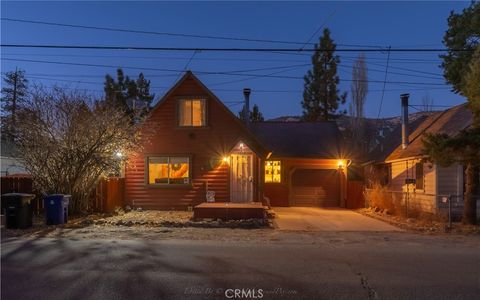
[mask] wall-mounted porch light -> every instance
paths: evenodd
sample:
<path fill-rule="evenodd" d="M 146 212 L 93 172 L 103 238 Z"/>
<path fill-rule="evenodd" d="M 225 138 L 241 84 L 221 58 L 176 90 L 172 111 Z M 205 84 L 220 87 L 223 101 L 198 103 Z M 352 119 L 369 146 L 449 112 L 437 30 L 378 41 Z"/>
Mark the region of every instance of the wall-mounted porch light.
<path fill-rule="evenodd" d="M 229 159 L 229 157 L 225 156 L 222 158 L 222 160 L 224 163 L 228 163 Z"/>
<path fill-rule="evenodd" d="M 343 170 L 344 169 L 346 165 L 345 160 L 338 160 L 337 162 L 337 166 L 339 170 Z"/>

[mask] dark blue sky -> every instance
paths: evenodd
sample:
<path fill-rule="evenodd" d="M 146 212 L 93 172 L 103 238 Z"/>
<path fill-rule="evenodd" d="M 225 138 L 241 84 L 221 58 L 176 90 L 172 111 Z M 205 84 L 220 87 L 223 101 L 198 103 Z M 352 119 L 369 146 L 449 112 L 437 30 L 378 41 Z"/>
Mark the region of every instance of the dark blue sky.
<path fill-rule="evenodd" d="M 304 42 L 325 22 L 339 48 L 355 45 L 429 48 L 442 46 L 442 38 L 447 26 L 447 18 L 451 10 L 460 11 L 470 2 L 247 2 L 59 2 L 1 2 L 2 17 L 51 22 L 165 32 Z M 17 68 L 25 69 L 31 82 L 40 82 L 50 87 L 56 83 L 90 91 L 101 96 L 104 74 L 116 72 L 114 67 L 92 67 L 13 61 L 4 59 L 35 60 L 145 68 L 157 68 L 183 70 L 192 56 L 191 52 L 103 51 L 95 50 L 28 49 L 2 48 L 2 73 Z M 294 47 L 290 45 L 258 43 L 112 32 L 1 21 L 1 43 L 38 44 L 105 45 L 175 47 Z M 392 53 L 387 81 L 407 83 L 387 83 L 380 116 L 399 115 L 399 94 L 406 92 L 411 93 L 411 103 L 418 105 L 426 94 L 432 97 L 436 105 L 456 105 L 466 100 L 452 93 L 443 80 L 438 53 Z M 258 104 L 266 117 L 301 114 L 303 79 L 256 78 L 234 75 L 198 75 L 204 83 L 236 112 L 242 107 L 232 102 L 243 100 L 242 91 L 244 87 L 252 88 L 252 102 Z M 250 74 L 268 74 L 282 71 L 276 75 L 302 77 L 309 68 L 310 55 L 303 53 L 232 53 L 203 52 L 195 54 L 188 67 L 193 71 L 234 71 L 269 68 L 273 69 L 246 72 Z M 179 73 L 144 70 L 157 99 L 177 80 Z M 370 80 L 383 81 L 387 54 L 376 52 L 366 54 Z M 351 67 L 359 52 L 339 53 L 341 60 L 339 71 L 342 91 L 350 91 Z M 377 117 L 384 83 L 370 83 L 366 106 L 366 116 Z M 136 77 L 141 70 L 125 69 L 127 76 Z M 311 42 L 318 42 L 318 35 Z M 292 68 L 275 69 L 288 66 Z"/>

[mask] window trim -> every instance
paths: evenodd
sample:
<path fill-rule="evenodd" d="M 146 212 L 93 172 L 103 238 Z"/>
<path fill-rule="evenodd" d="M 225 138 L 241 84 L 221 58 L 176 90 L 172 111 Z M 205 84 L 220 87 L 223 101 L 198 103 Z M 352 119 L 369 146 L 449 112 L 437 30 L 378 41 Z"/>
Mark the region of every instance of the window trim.
<path fill-rule="evenodd" d="M 155 188 L 181 188 L 190 187 L 193 185 L 192 180 L 193 182 L 192 166 L 193 156 L 190 154 L 149 154 L 145 156 L 144 180 L 145 186 Z M 188 158 L 189 167 L 188 174 L 189 182 L 180 184 L 162 183 L 155 184 L 155 183 L 151 184 L 149 181 L 149 162 L 151 158 L 164 158 L 164 157 L 168 158 L 170 162 L 170 158 Z"/>
<path fill-rule="evenodd" d="M 208 115 L 209 108 L 208 105 L 208 97 L 204 96 L 195 96 L 191 95 L 193 96 L 182 96 L 176 97 L 176 127 L 179 128 L 193 129 L 198 128 L 204 128 L 208 127 L 209 120 Z M 180 104 L 182 100 L 203 100 L 204 102 L 204 107 L 205 111 L 204 116 L 204 124 L 200 126 L 192 126 L 194 125 L 186 126 L 180 125 L 180 115 L 181 111 L 180 108 Z M 193 121 L 193 117 L 192 115 L 192 119 Z M 192 112 L 193 114 L 193 109 Z"/>
<path fill-rule="evenodd" d="M 424 191 L 425 189 L 425 169 L 424 162 L 416 162 L 415 165 L 415 190 L 418 191 Z M 421 165 L 422 167 L 422 174 L 421 178 L 422 186 L 421 188 L 417 188 L 418 178 L 417 169 L 418 165 Z"/>
<path fill-rule="evenodd" d="M 282 164 L 283 166 L 283 161 L 279 159 L 269 159 L 264 161 L 263 175 L 264 179 L 264 184 L 282 184 L 283 182 L 283 169 Z M 267 162 L 272 162 L 274 161 L 278 161 L 280 164 L 280 181 L 278 182 L 271 181 L 267 182 L 266 179 L 267 178 L 265 172 L 266 174 L 266 166 L 265 166 Z M 273 173 L 272 175 L 272 180 L 273 178 Z"/>

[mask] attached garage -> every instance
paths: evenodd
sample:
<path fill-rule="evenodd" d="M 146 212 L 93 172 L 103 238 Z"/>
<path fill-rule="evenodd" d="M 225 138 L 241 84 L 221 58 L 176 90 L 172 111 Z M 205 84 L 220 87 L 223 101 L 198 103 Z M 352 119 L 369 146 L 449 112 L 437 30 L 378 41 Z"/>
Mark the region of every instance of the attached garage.
<path fill-rule="evenodd" d="M 340 180 L 338 170 L 332 169 L 294 169 L 290 179 L 291 183 L 290 196 L 290 205 L 295 206 L 333 207 L 340 207 Z"/>

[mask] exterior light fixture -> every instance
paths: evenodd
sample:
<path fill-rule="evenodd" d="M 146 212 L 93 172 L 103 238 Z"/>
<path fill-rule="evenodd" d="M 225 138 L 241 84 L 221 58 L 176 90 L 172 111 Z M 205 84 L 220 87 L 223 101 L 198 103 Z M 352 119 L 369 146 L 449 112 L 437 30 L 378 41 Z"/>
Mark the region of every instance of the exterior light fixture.
<path fill-rule="evenodd" d="M 343 160 L 339 160 L 338 159 L 337 164 L 339 170 L 343 170 L 343 169 L 345 166 L 345 161 Z"/>
<path fill-rule="evenodd" d="M 227 156 L 224 156 L 222 160 L 223 160 L 223 162 L 227 163 L 229 159 Z"/>

